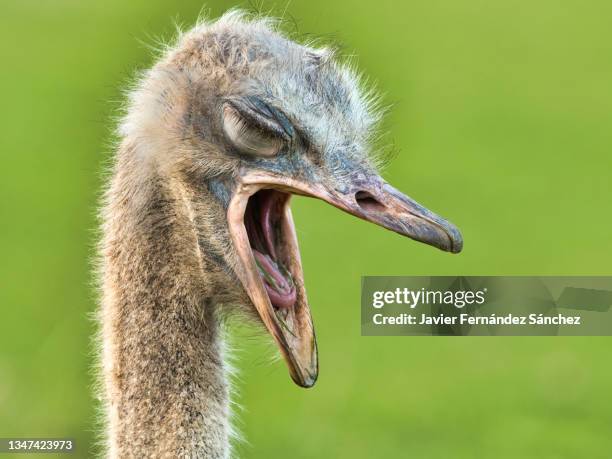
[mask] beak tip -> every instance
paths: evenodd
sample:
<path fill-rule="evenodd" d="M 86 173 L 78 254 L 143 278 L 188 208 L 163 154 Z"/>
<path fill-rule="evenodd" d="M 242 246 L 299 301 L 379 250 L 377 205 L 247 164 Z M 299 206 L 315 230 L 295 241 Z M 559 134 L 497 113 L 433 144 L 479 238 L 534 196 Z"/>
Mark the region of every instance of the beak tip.
<path fill-rule="evenodd" d="M 318 370 L 313 374 L 307 371 L 305 371 L 298 375 L 290 374 L 293 380 L 296 385 L 302 388 L 308 389 L 314 386 L 318 378 Z"/>
<path fill-rule="evenodd" d="M 306 381 L 303 381 L 300 383 L 297 384 L 302 388 L 308 389 L 313 387 L 315 385 L 316 381 L 316 379 L 310 379 Z"/>
<path fill-rule="evenodd" d="M 449 236 L 451 241 L 451 245 L 450 252 L 453 253 L 459 253 L 462 251 L 463 247 L 463 239 L 461 234 L 455 227 L 454 230 Z"/>
<path fill-rule="evenodd" d="M 448 224 L 447 230 L 447 234 L 449 241 L 450 247 L 446 250 L 452 253 L 460 253 L 463 248 L 463 238 L 458 228 L 451 224 Z"/>

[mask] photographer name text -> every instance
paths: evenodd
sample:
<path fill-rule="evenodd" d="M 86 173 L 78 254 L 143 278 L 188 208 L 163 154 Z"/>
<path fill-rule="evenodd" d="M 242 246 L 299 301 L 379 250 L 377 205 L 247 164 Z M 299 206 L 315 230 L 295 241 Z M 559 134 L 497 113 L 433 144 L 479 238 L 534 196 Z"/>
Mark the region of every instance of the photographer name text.
<path fill-rule="evenodd" d="M 559 314 L 551 316 L 543 314 L 515 315 L 514 314 L 500 315 L 474 316 L 464 313 L 457 315 L 449 315 L 441 314 L 435 315 L 403 313 L 389 316 L 379 313 L 372 315 L 372 320 L 375 325 L 518 325 L 571 325 L 569 326 L 581 325 L 581 317 Z"/>

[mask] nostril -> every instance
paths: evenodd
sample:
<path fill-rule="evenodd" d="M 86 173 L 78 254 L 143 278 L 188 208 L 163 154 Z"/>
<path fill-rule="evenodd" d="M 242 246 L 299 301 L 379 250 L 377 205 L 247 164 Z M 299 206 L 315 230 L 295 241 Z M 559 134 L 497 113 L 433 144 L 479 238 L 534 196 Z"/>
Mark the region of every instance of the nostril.
<path fill-rule="evenodd" d="M 368 192 L 364 191 L 360 191 L 355 194 L 355 199 L 357 203 L 363 210 L 368 211 L 383 211 L 386 207 L 380 202 L 372 195 Z"/>

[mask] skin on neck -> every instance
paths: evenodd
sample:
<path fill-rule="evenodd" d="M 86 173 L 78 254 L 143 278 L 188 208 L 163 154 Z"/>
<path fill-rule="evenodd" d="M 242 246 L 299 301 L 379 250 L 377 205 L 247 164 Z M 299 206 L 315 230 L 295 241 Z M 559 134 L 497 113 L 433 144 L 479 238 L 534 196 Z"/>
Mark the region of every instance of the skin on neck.
<path fill-rule="evenodd" d="M 134 150 L 125 142 L 119 152 L 113 180 L 107 194 L 103 213 L 102 270 L 102 365 L 107 413 L 107 448 L 110 457 L 192 457 L 223 458 L 229 456 L 228 437 L 229 392 L 223 361 L 223 342 L 214 301 L 214 270 L 205 271 L 206 257 L 202 257 L 199 241 L 200 235 L 193 218 L 189 193 L 172 180 L 158 176 L 151 168 L 148 174 L 133 175 Z"/>

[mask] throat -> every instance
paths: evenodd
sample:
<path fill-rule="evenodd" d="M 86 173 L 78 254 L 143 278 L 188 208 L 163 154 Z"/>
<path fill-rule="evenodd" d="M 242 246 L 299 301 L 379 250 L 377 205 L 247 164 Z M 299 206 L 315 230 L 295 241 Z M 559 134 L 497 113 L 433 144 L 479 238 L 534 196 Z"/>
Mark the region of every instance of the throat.
<path fill-rule="evenodd" d="M 259 191 L 250 197 L 244 217 L 244 222 L 257 268 L 271 303 L 275 308 L 286 309 L 291 307 L 295 304 L 297 297 L 295 285 L 291 274 L 286 267 L 288 254 L 285 247 L 282 231 L 282 220 L 289 195 L 276 190 L 269 189 Z"/>

